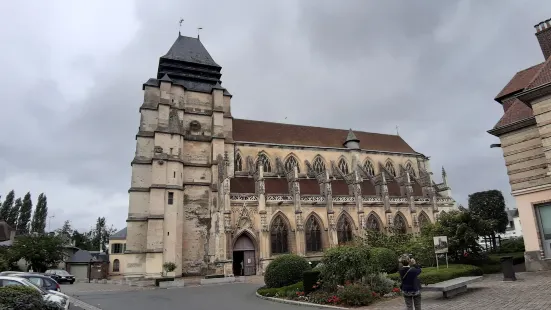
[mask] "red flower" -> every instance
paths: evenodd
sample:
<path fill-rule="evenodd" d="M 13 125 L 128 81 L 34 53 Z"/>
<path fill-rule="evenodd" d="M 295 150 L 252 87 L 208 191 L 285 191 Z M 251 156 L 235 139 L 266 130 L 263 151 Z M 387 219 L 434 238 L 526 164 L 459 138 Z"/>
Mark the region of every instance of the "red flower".
<path fill-rule="evenodd" d="M 377 296 L 377 293 L 376 292 L 372 292 L 372 296 L 375 297 Z"/>
<path fill-rule="evenodd" d="M 398 293 L 399 291 L 400 293 L 400 289 L 398 288 L 393 288 L 392 292 Z"/>

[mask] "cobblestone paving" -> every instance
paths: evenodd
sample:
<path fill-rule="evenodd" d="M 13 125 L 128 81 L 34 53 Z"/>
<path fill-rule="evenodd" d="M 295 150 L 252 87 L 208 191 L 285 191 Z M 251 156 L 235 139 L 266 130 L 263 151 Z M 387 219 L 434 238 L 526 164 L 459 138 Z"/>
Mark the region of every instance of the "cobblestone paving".
<path fill-rule="evenodd" d="M 517 281 L 513 282 L 502 282 L 502 275 L 497 274 L 486 276 L 482 281 L 468 285 L 469 291 L 450 299 L 443 299 L 442 293 L 434 292 L 429 292 L 423 293 L 422 302 L 422 308 L 428 310 L 461 310 L 468 309 L 501 310 L 505 309 L 516 310 L 547 310 L 551 308 L 551 272 L 540 272 L 536 273 L 517 273 Z M 402 298 L 398 298 L 387 302 L 383 302 L 361 309 L 370 310 L 400 310 L 404 309 L 404 302 Z"/>

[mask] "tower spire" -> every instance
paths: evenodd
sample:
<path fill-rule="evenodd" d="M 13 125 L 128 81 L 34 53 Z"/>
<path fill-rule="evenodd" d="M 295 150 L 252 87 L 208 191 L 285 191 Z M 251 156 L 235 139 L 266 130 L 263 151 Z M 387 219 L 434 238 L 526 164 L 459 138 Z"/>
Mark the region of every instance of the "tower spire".
<path fill-rule="evenodd" d="M 181 30 L 182 24 L 184 21 L 184 20 L 182 17 L 179 22 L 179 35 L 181 35 Z"/>

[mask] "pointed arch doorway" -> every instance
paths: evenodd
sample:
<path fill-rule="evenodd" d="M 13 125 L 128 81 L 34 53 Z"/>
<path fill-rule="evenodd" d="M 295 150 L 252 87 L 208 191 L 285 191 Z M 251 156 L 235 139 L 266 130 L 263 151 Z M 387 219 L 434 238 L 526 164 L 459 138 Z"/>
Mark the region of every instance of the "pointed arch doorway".
<path fill-rule="evenodd" d="M 255 247 L 253 242 L 247 234 L 243 233 L 237 239 L 234 244 L 233 251 L 233 271 L 234 275 L 239 276 L 245 276 L 256 275 Z"/>

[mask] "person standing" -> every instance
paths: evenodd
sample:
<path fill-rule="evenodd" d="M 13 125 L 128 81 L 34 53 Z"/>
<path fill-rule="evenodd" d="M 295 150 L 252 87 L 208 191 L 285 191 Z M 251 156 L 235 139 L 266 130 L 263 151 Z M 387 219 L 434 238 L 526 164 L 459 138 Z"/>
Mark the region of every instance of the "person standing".
<path fill-rule="evenodd" d="M 405 301 L 406 309 L 411 310 L 421 310 L 421 286 L 420 281 L 418 277 L 421 272 L 421 268 L 417 265 L 415 260 L 407 255 L 402 255 L 400 258 L 400 262 L 402 266 L 399 271 L 400 276 L 401 280 L 401 288 Z"/>

